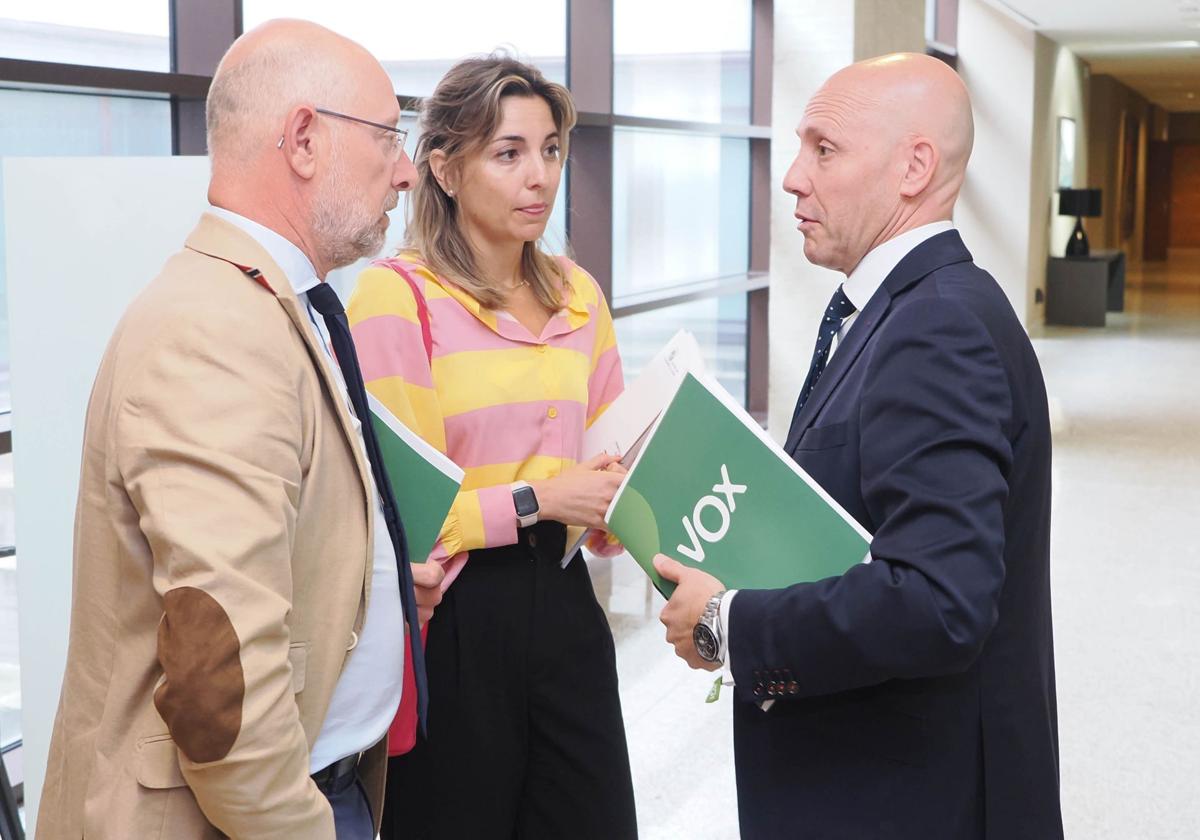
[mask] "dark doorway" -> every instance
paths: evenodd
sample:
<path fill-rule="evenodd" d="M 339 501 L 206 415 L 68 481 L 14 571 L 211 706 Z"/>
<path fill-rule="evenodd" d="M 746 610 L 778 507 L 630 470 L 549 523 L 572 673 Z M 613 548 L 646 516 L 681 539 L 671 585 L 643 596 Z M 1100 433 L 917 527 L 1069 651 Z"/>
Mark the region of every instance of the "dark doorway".
<path fill-rule="evenodd" d="M 1148 261 L 1166 261 L 1170 234 L 1172 144 L 1165 141 L 1150 141 L 1147 152 L 1145 222 L 1145 229 L 1143 258 Z"/>

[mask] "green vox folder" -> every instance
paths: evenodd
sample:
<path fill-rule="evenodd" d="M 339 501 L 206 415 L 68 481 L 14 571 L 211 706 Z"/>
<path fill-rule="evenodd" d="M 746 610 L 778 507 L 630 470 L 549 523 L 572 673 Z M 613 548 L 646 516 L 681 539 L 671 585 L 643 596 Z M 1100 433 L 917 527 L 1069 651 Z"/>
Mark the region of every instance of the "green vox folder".
<path fill-rule="evenodd" d="M 464 471 L 449 458 L 399 421 L 381 402 L 368 393 L 368 405 L 408 543 L 410 560 L 414 562 L 425 562 L 433 548 L 464 477 Z"/>
<path fill-rule="evenodd" d="M 610 527 L 664 596 L 669 597 L 675 586 L 653 570 L 652 559 L 659 552 L 711 573 L 729 588 L 777 588 L 839 575 L 868 556 L 871 535 L 851 517 L 761 429 L 757 423 L 716 383 L 687 374 L 644 442 L 605 516 Z"/>

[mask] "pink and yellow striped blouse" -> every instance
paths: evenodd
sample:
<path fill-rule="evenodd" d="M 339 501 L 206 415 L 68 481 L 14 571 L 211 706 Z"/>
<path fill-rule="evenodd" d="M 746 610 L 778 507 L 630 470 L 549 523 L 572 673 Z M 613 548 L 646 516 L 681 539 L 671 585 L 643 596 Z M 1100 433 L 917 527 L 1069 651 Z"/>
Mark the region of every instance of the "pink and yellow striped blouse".
<path fill-rule="evenodd" d="M 432 340 L 432 360 L 427 355 L 411 286 L 389 266 L 376 264 L 361 272 L 347 309 L 367 389 L 403 422 L 465 469 L 465 478 L 430 558 L 442 563 L 446 571 L 443 590 L 453 582 L 471 550 L 514 544 L 518 537 L 510 483 L 551 477 L 596 453 L 581 452 L 584 430 L 623 389 L 622 371 L 612 320 L 605 300 L 595 280 L 578 266 L 562 259 L 567 275 L 563 308 L 548 321 L 540 336 L 535 336 L 509 314 L 484 308 L 458 286 L 435 275 L 414 252 L 403 252 L 397 259 L 421 289 L 427 303 Z"/>

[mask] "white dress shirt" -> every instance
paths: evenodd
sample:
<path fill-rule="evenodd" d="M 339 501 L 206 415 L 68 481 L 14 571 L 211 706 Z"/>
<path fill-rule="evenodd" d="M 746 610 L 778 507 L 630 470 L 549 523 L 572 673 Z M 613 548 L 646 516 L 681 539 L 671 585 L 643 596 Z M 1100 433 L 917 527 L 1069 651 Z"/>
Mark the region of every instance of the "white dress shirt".
<path fill-rule="evenodd" d="M 855 311 L 843 321 L 832 343 L 828 359 L 832 358 L 846 333 L 886 278 L 905 256 L 920 244 L 933 236 L 953 229 L 953 223 L 947 220 L 927 224 L 905 232 L 881 244 L 867 254 L 854 269 L 843 284 L 842 288 L 847 297 L 855 307 Z"/>
<path fill-rule="evenodd" d="M 881 244 L 864 256 L 844 282 L 842 288 L 847 297 L 855 307 L 855 311 L 843 320 L 831 346 L 827 364 L 857 317 L 900 261 L 919 245 L 933 236 L 954 229 L 953 223 L 949 219 L 924 225 L 905 232 Z M 728 590 L 723 597 L 719 611 L 719 617 L 722 633 L 722 645 L 720 653 L 723 661 L 724 684 L 733 685 L 731 666 L 729 662 L 728 641 L 730 637 L 730 626 L 729 619 L 731 603 L 738 590 Z M 764 701 L 763 708 L 768 708 L 773 701 Z M 864 562 L 870 562 L 869 553 Z"/>
<path fill-rule="evenodd" d="M 322 728 L 316 739 L 310 755 L 310 772 L 316 772 L 344 757 L 368 749 L 386 734 L 400 704 L 405 651 L 405 628 L 394 547 L 384 523 L 380 497 L 372 477 L 372 493 L 376 510 L 374 537 L 373 571 L 369 607 L 361 632 L 336 685 Z M 307 292 L 321 282 L 310 260 L 296 245 L 272 230 L 226 209 L 213 207 L 208 211 L 240 228 L 253 237 L 283 271 L 301 303 L 307 308 L 309 325 L 327 355 L 339 389 L 357 431 L 362 451 L 366 452 L 361 425 L 355 413 L 339 367 L 332 354 L 323 319 L 309 304 Z"/>

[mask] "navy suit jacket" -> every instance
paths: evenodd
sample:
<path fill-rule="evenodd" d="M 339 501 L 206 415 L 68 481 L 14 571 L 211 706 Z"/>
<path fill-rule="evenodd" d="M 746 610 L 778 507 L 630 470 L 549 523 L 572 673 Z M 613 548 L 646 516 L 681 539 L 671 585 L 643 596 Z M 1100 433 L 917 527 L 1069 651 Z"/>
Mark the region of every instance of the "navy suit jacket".
<path fill-rule="evenodd" d="M 1030 342 L 996 280 L 975 265 L 956 230 L 930 237 L 903 258 L 852 324 L 792 428 L 784 448 L 873 536 L 870 561 L 837 578 L 775 590 L 743 590 L 733 599 L 730 617 L 730 653 L 735 685 L 734 723 L 740 821 L 744 840 L 786 838 L 1043 840 L 1062 837 L 1049 575 L 1051 442 L 1044 382 Z M 776 703 L 764 712 L 758 703 L 773 697 Z"/>

